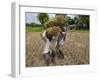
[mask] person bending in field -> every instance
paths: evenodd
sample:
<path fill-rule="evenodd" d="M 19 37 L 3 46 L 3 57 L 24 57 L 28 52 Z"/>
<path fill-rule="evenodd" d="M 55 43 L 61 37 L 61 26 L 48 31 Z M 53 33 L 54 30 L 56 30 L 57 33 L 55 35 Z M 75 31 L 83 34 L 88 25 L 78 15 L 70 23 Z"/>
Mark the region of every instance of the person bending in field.
<path fill-rule="evenodd" d="M 50 62 L 55 63 L 56 63 L 55 60 L 55 48 L 57 44 L 58 36 L 59 32 L 61 31 L 59 27 L 53 27 L 49 28 L 43 32 L 42 37 L 44 39 L 45 43 L 44 52 L 43 50 L 43 55 L 46 66 L 49 66 L 50 64 Z"/>
<path fill-rule="evenodd" d="M 62 32 L 59 33 L 61 34 L 59 34 L 57 43 L 56 50 L 58 58 L 63 59 L 64 57 L 63 49 L 66 36 L 66 31 L 65 27 L 61 26 L 60 29 L 61 27 Z"/>

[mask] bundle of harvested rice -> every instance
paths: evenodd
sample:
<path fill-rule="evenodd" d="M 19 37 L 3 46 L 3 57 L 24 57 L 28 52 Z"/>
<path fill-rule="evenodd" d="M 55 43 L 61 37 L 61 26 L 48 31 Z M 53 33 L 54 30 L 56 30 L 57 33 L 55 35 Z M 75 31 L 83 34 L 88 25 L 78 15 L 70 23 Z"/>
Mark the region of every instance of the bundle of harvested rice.
<path fill-rule="evenodd" d="M 48 35 L 52 36 L 56 36 L 62 31 L 59 26 L 53 26 L 55 27 L 51 27 L 46 30 L 48 34 Z"/>

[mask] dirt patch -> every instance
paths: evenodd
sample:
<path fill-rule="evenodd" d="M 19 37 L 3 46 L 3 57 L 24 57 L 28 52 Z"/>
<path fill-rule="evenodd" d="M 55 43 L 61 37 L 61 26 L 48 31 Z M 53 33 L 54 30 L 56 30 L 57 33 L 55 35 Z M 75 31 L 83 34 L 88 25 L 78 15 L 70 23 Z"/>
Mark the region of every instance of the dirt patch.
<path fill-rule="evenodd" d="M 68 31 L 66 37 L 66 39 L 63 50 L 64 50 L 64 57 L 65 55 L 64 59 L 60 59 L 56 58 L 56 65 L 54 64 L 49 64 L 53 66 L 54 66 L 58 65 L 56 66 L 61 65 L 76 65 L 85 64 L 89 64 L 89 34 L 88 30 L 87 32 L 71 31 Z M 26 67 L 32 67 L 41 66 L 45 66 L 43 58 L 43 54 L 42 51 L 43 53 L 44 42 L 41 38 L 40 36 L 40 32 L 27 32 L 26 35 Z"/>

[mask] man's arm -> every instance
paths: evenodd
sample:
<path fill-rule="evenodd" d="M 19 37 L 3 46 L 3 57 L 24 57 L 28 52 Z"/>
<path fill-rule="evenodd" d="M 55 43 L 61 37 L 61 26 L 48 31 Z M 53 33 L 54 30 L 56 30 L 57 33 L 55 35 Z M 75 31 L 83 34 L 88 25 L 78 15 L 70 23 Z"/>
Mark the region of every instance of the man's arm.
<path fill-rule="evenodd" d="M 46 42 L 46 31 L 42 31 L 44 32 L 40 33 L 41 38 Z"/>
<path fill-rule="evenodd" d="M 66 38 L 66 31 L 64 34 L 64 42 Z"/>

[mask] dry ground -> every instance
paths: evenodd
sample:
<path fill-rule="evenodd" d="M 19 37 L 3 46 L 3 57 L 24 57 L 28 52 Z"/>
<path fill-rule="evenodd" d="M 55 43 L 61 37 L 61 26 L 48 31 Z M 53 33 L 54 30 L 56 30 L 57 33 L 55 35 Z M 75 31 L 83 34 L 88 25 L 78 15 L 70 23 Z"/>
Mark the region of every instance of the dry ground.
<path fill-rule="evenodd" d="M 66 37 L 66 39 L 64 47 L 64 54 L 65 58 L 63 59 L 58 59 L 56 56 L 56 63 L 57 67 L 59 65 L 76 65 L 85 64 L 89 64 L 89 32 L 87 31 L 68 31 Z M 44 43 L 40 36 L 40 32 L 27 32 L 26 35 L 26 67 L 31 67 L 42 66 L 46 65 L 44 63 L 42 52 L 43 52 Z M 56 64 L 52 64 L 52 63 L 49 65 L 54 65 Z"/>

